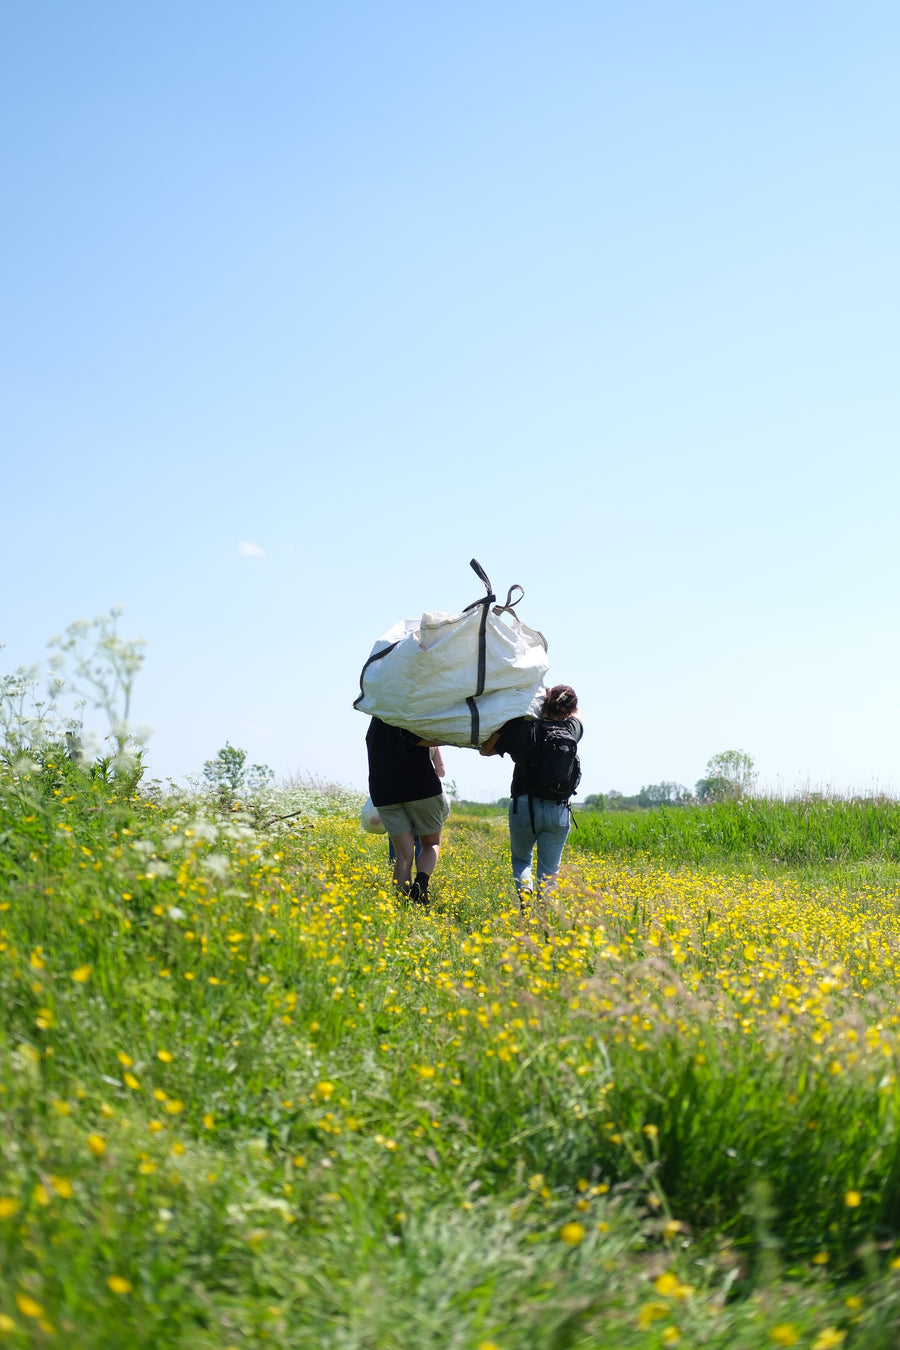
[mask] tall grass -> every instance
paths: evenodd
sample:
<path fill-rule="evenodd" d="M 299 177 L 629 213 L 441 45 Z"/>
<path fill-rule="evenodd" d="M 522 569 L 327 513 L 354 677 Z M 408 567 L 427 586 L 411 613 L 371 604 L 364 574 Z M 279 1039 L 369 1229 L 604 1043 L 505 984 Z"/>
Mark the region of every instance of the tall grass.
<path fill-rule="evenodd" d="M 0 1130 L 0 1330 L 12 1344 L 118 1350 L 122 1347 L 316 1346 L 334 1350 L 701 1345 L 722 1347 L 892 1345 L 900 1309 L 900 1130 L 895 1066 L 900 935 L 890 893 L 834 891 L 589 859 L 568 873 L 553 903 L 525 921 L 512 903 L 503 820 L 467 812 L 450 823 L 429 913 L 401 908 L 389 894 L 385 841 L 362 834 L 349 801 L 311 792 L 298 815 L 264 830 L 199 796 L 150 800 L 53 766 L 7 774 L 0 782 Z"/>
<path fill-rule="evenodd" d="M 572 839 L 575 846 L 593 852 L 623 856 L 650 855 L 677 864 L 763 862 L 794 867 L 873 861 L 894 864 L 900 862 L 900 802 L 882 797 L 863 798 L 815 798 L 788 800 L 754 798 L 703 805 L 630 812 L 579 811 Z"/>
<path fill-rule="evenodd" d="M 568 1350 L 584 1347 L 895 1347 L 900 1325 L 900 914 L 890 879 L 898 814 L 892 803 L 750 803 L 618 817 L 585 814 L 557 894 L 523 917 L 509 882 L 505 823 L 496 810 L 460 809 L 451 816 L 429 911 L 400 906 L 391 892 L 385 842 L 358 829 L 359 796 L 303 779 L 240 804 L 223 793 L 135 791 L 143 763 L 122 711 L 139 656 L 98 620 L 100 664 L 80 656 L 75 672 L 108 715 L 114 754 L 91 764 L 72 729 L 36 698 L 27 671 L 0 682 L 0 1001 L 0 1338 L 17 1347 L 65 1345 L 76 1350 L 233 1350 L 274 1345 L 322 1350 Z M 73 651 L 90 627 L 69 630 Z M 867 861 L 881 880 L 859 880 Z"/>

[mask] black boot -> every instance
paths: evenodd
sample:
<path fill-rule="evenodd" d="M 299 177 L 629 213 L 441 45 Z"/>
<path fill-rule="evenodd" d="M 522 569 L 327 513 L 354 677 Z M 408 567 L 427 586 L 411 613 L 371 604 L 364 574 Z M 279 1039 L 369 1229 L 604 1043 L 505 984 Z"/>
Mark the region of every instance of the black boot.
<path fill-rule="evenodd" d="M 411 886 L 409 896 L 410 900 L 426 907 L 430 902 L 428 893 L 429 875 L 419 872 Z"/>

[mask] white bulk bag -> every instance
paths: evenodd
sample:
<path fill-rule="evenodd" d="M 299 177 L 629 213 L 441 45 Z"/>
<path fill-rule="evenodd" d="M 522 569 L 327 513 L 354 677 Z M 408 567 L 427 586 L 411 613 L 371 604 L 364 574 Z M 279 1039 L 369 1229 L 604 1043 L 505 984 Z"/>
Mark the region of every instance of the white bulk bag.
<path fill-rule="evenodd" d="M 489 593 L 456 615 L 429 610 L 418 620 L 401 620 L 377 640 L 360 676 L 360 694 L 353 704 L 360 711 L 405 728 L 426 740 L 461 746 L 478 746 L 509 719 L 524 715 L 537 717 L 544 698 L 543 678 L 548 668 L 547 644 L 542 634 L 522 624 L 513 611 L 525 593 L 519 585 L 510 588 L 504 605 L 496 605 L 489 580 L 475 559 L 470 563 Z"/>

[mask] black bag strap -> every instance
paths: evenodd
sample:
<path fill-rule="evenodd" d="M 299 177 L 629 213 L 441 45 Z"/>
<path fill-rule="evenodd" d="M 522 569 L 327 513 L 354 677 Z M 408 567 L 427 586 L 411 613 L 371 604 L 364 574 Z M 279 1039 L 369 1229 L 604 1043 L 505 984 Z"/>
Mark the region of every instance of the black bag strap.
<path fill-rule="evenodd" d="M 517 583 L 509 588 L 506 599 L 503 605 L 495 605 L 493 612 L 498 617 L 505 612 L 509 612 L 514 615 L 515 606 L 519 603 L 524 596 L 524 588 Z M 515 600 L 512 599 L 513 593 L 517 591 L 518 593 Z"/>
<path fill-rule="evenodd" d="M 465 613 L 480 606 L 488 606 L 496 600 L 496 596 L 493 592 L 490 580 L 478 560 L 473 558 L 470 562 L 470 566 L 483 583 L 487 592 L 486 596 L 475 601 L 464 607 L 462 612 Z"/>
<path fill-rule="evenodd" d="M 509 588 L 505 603 L 501 605 L 495 605 L 492 612 L 495 616 L 499 617 L 508 612 L 513 618 L 517 618 L 515 608 L 524 596 L 524 588 L 517 583 Z M 540 640 L 546 653 L 548 649 L 548 644 L 544 635 L 538 630 L 532 630 Z M 515 592 L 518 592 L 515 599 L 512 598 Z"/>
<path fill-rule="evenodd" d="M 353 707 L 357 708 L 365 695 L 364 684 L 364 677 L 367 670 L 374 662 L 383 658 L 397 646 L 400 640 L 398 640 L 370 656 L 365 663 L 360 674 L 360 692 L 353 703 Z"/>
<path fill-rule="evenodd" d="M 462 612 L 465 613 L 480 606 L 481 610 L 479 625 L 476 685 L 475 693 L 467 698 L 466 702 L 470 712 L 471 725 L 470 730 L 470 741 L 473 746 L 478 744 L 480 731 L 480 716 L 476 700 L 484 691 L 486 676 L 486 628 L 489 610 L 496 597 L 492 590 L 491 583 L 486 573 L 478 560 L 473 558 L 469 564 L 486 587 L 486 597 L 466 606 Z"/>

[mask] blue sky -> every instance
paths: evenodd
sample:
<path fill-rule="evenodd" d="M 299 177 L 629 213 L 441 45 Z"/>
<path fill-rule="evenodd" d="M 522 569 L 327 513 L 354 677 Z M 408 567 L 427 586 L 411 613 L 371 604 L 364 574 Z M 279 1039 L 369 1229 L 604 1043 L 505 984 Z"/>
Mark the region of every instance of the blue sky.
<path fill-rule="evenodd" d="M 467 563 L 478 556 L 498 590 L 522 584 L 521 617 L 549 637 L 552 679 L 577 688 L 586 720 L 583 793 L 699 778 L 710 755 L 734 747 L 754 756 L 764 786 L 900 790 L 900 652 L 896 625 L 898 456 L 900 12 L 892 3 L 511 3 L 160 3 L 144 7 L 51 1 L 5 8 L 0 46 L 2 214 L 0 633 L 2 668 L 42 658 L 47 640 L 73 620 L 123 604 L 122 633 L 148 640 L 134 718 L 152 726 L 151 773 L 180 781 L 228 740 L 275 768 L 365 785 L 364 720 L 351 706 L 372 641 L 397 620 L 430 609 L 457 610 L 482 593 Z M 456 749 L 448 766 L 462 796 L 490 799 L 508 790 L 508 765 Z"/>

